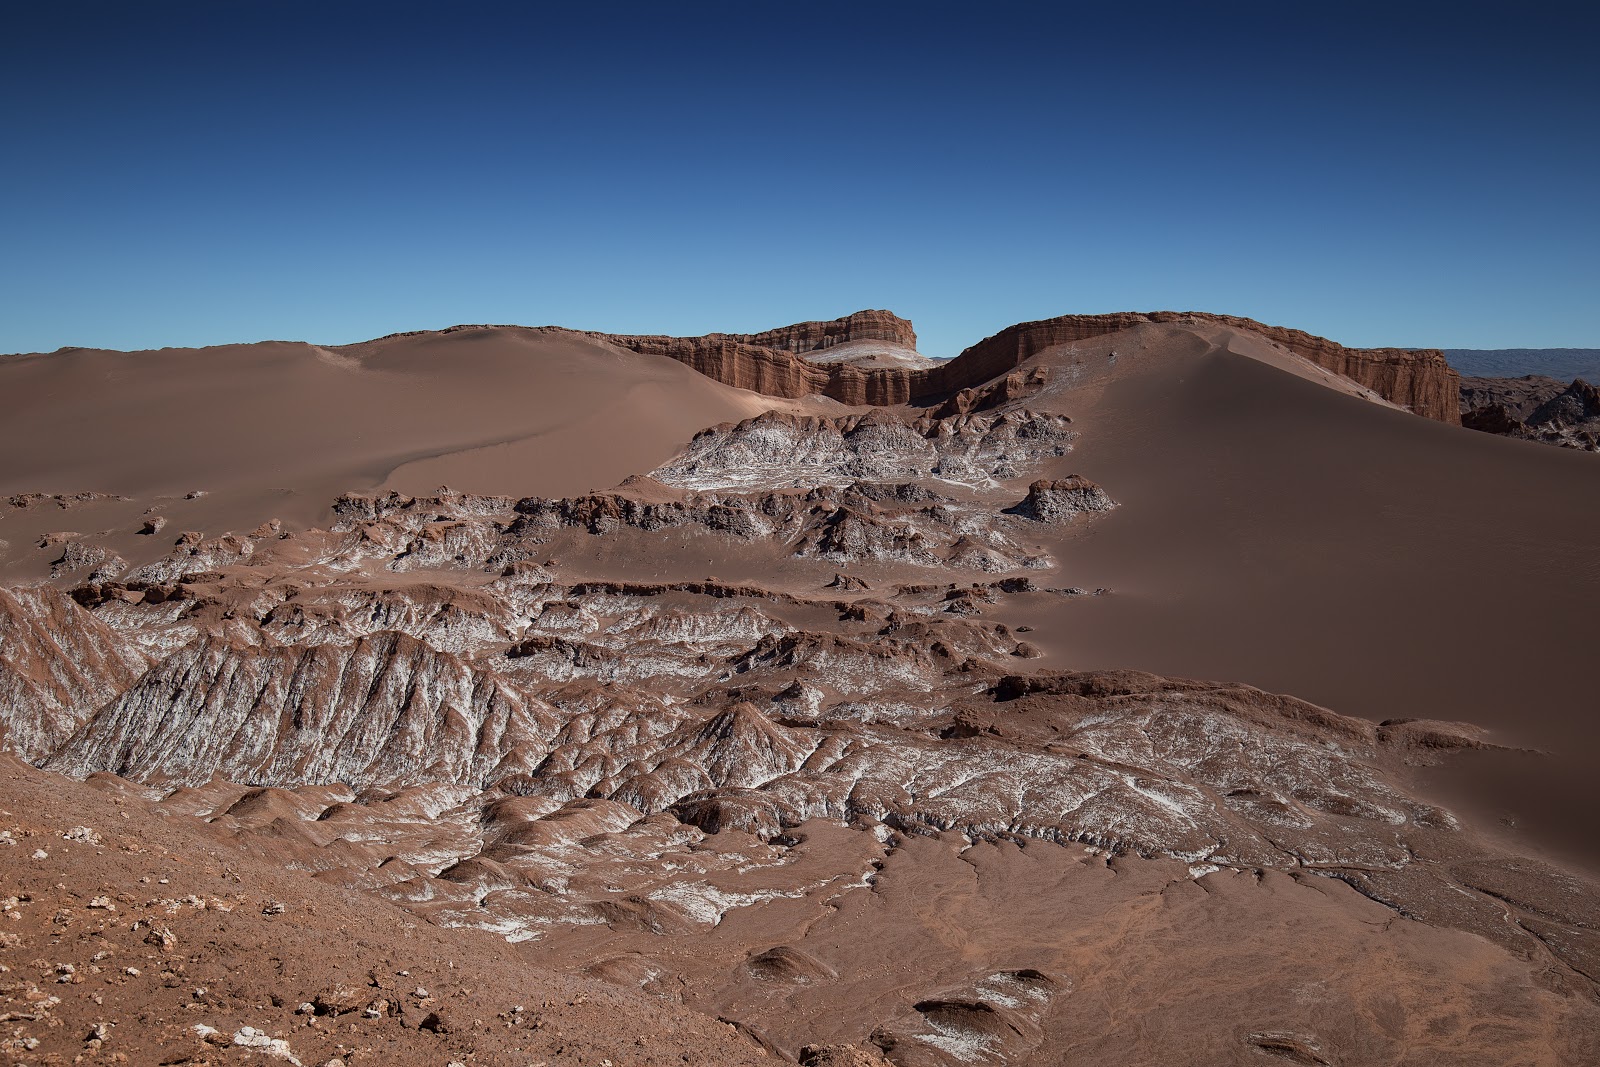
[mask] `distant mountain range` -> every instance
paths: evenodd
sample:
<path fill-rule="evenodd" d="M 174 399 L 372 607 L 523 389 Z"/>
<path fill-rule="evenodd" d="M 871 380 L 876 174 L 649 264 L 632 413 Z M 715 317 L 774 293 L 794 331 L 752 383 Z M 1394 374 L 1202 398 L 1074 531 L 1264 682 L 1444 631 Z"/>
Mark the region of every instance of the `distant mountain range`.
<path fill-rule="evenodd" d="M 1600 381 L 1600 349 L 1557 348 L 1550 349 L 1443 350 L 1448 362 L 1464 375 L 1478 377 L 1519 377 L 1532 374 L 1543 375 L 1569 382 L 1576 378 L 1582 378 L 1592 383 Z"/>

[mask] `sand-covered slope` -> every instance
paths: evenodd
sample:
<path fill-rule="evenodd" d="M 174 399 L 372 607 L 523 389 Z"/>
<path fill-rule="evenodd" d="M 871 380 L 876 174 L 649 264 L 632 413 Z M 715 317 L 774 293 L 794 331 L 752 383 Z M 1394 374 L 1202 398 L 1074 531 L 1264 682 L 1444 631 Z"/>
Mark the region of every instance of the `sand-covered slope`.
<path fill-rule="evenodd" d="M 564 494 L 605 487 L 659 463 L 702 426 L 759 412 L 779 402 L 721 385 L 670 359 L 628 351 L 564 329 L 467 328 L 392 337 L 336 349 L 286 342 L 128 353 L 88 350 L 0 358 L 0 391 L 7 409 L 0 425 L 0 500 L 16 494 L 103 494 L 7 508 L 0 529 L 13 560 L 47 532 L 106 533 L 103 542 L 128 559 L 148 554 L 150 537 L 137 538 L 148 509 L 157 507 L 163 544 L 185 529 L 212 533 L 249 528 L 274 517 L 295 524 L 321 519 L 338 493 L 381 486 L 419 493 L 445 484 L 463 490 Z M 24 577 L 41 573 L 36 561 L 14 574 Z"/>
<path fill-rule="evenodd" d="M 337 492 L 381 485 L 417 492 L 445 484 L 480 492 L 515 485 L 532 492 L 567 493 L 602 487 L 657 464 L 704 425 L 756 413 L 772 403 L 712 381 L 671 360 L 629 352 L 569 331 L 494 327 L 402 335 L 338 349 L 290 342 L 138 352 L 79 350 L 0 358 L 0 394 L 6 397 L 6 417 L 0 421 L 0 494 L 89 490 L 145 497 L 203 491 L 215 496 L 293 495 L 283 510 L 323 509 Z"/>
<path fill-rule="evenodd" d="M 1051 620 L 1057 637 L 1048 646 L 1070 662 L 1248 679 L 1375 719 L 1439 714 L 1493 726 L 1505 740 L 1548 750 L 1549 757 L 1478 768 L 1448 794 L 1455 802 L 1473 802 L 1597 861 L 1586 816 L 1600 801 L 1590 766 L 1599 747 L 1587 622 L 1600 598 L 1600 566 L 1593 535 L 1600 526 L 1600 469 L 1590 457 L 1439 425 L 1279 371 L 1244 336 L 1144 328 L 1052 350 L 1037 358 L 1058 377 L 1079 382 L 1058 395 L 1080 436 L 1069 465 L 1107 487 L 1122 506 L 1059 553 L 1072 561 L 1074 582 L 1118 591 Z"/>

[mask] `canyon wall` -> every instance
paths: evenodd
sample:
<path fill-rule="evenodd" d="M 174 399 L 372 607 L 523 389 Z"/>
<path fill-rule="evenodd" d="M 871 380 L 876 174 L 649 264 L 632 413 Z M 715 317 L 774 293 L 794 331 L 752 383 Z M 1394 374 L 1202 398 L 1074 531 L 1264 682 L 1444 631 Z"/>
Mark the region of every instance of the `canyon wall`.
<path fill-rule="evenodd" d="M 1129 312 L 1103 315 L 1070 315 L 1014 325 L 975 345 L 942 369 L 949 389 L 959 389 L 1003 374 L 1034 354 L 1049 347 L 1111 333 L 1146 323 L 1215 324 L 1257 333 L 1318 365 L 1372 389 L 1386 400 L 1409 408 L 1421 416 L 1454 425 L 1459 425 L 1459 377 L 1439 350 L 1355 349 L 1297 330 L 1266 325 L 1247 318 L 1196 312 Z"/>
<path fill-rule="evenodd" d="M 807 322 L 748 335 L 709 335 L 745 344 L 781 351 L 800 353 L 819 351 L 850 341 L 873 340 L 887 342 L 915 350 L 917 339 L 911 322 L 885 310 L 864 310 L 840 319 L 823 322 Z"/>
<path fill-rule="evenodd" d="M 878 340 L 914 348 L 915 336 L 910 323 L 885 311 L 863 311 L 838 320 L 798 324 L 755 335 L 714 334 L 693 338 L 657 336 L 592 335 L 634 351 L 668 356 L 726 384 L 789 399 L 820 393 L 851 405 L 892 405 L 938 399 L 1001 377 L 1035 354 L 1050 347 L 1112 333 L 1146 323 L 1215 324 L 1255 332 L 1322 367 L 1369 387 L 1386 399 L 1436 421 L 1459 425 L 1459 378 L 1439 350 L 1353 349 L 1301 331 L 1265 325 L 1246 318 L 1204 313 L 1163 312 L 1065 316 L 1014 325 L 970 347 L 954 360 L 925 370 L 811 364 L 801 354 L 856 340 Z"/>
<path fill-rule="evenodd" d="M 876 340 L 915 349 L 916 339 L 911 323 L 887 311 L 869 310 L 831 321 L 802 323 L 756 334 L 714 334 L 689 338 L 656 335 L 620 335 L 594 334 L 590 335 L 637 352 L 668 356 L 726 384 L 768 395 L 793 399 L 820 393 L 848 404 L 885 406 L 907 403 L 929 391 L 921 386 L 918 373 L 896 368 L 861 368 L 846 364 L 819 365 L 808 362 L 802 354 L 853 341 Z"/>

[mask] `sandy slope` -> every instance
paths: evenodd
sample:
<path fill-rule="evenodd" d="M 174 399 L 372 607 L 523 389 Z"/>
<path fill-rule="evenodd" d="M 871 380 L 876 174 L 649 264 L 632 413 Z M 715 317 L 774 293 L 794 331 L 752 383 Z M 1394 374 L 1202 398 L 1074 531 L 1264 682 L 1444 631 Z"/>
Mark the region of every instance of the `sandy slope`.
<path fill-rule="evenodd" d="M 1590 766 L 1600 742 L 1586 622 L 1600 598 L 1600 558 L 1594 553 L 1594 531 L 1600 528 L 1600 467 L 1590 457 L 1442 426 L 1281 373 L 1239 338 L 1198 338 L 1171 331 L 1132 331 L 1038 357 L 1061 368 L 1079 360 L 1090 383 L 1059 395 L 1083 437 L 1065 464 L 1105 485 L 1122 506 L 1060 552 L 1071 582 L 1115 589 L 1118 595 L 1075 604 L 1052 619 L 1052 647 L 1068 662 L 1250 680 L 1370 718 L 1443 717 L 1494 727 L 1504 742 L 1548 748 L 1551 759 L 1496 761 L 1439 783 L 1452 803 L 1481 804 L 1563 849 L 1596 858 L 1585 816 L 1600 800 Z M 1112 348 L 1119 354 L 1117 369 L 1102 370 Z"/>
<path fill-rule="evenodd" d="M 229 504 L 202 514 L 208 524 L 253 525 L 268 517 L 319 516 L 338 492 L 381 485 L 415 492 L 446 484 L 465 489 L 561 494 L 603 487 L 658 463 L 701 426 L 765 410 L 772 401 L 717 384 L 670 360 L 628 352 L 562 330 L 470 329 L 391 338 L 337 349 L 288 342 L 128 353 L 87 350 L 0 358 L 0 394 L 6 397 L 6 418 L 0 422 L 0 494 L 94 490 L 150 499 L 201 490 Z"/>
<path fill-rule="evenodd" d="M 464 490 L 561 495 L 605 487 L 660 462 L 701 427 L 788 403 L 723 386 L 663 357 L 637 354 L 568 331 L 513 328 L 464 329 L 383 339 L 335 349 L 289 342 L 129 353 L 87 350 L 0 358 L 0 394 L 6 398 L 6 417 L 0 421 L 0 494 L 97 492 L 130 498 L 6 513 L 0 524 L 0 552 L 14 581 L 38 578 L 58 552 L 33 548 L 40 535 L 54 530 L 101 535 L 100 541 L 134 563 L 166 548 L 180 530 L 246 530 L 275 517 L 295 526 L 322 520 L 338 493 L 377 487 L 423 493 L 444 484 Z M 138 537 L 145 512 L 155 506 L 169 523 L 161 538 Z"/>

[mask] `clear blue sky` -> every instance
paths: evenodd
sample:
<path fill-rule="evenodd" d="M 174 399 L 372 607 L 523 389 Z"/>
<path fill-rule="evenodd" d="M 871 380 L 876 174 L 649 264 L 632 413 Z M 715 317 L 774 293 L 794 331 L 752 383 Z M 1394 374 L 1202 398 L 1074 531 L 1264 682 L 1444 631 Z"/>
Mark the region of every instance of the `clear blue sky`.
<path fill-rule="evenodd" d="M 1600 347 L 1600 19 L 1577 4 L 1403 9 L 1406 5 L 786 4 L 520 5 L 159 1 L 10 5 L 0 39 L 1 352 L 72 345 L 134 348 L 287 338 L 340 344 L 394 331 L 488 321 L 640 332 L 744 331 L 883 306 L 915 320 L 926 352 L 947 356 L 1012 322 L 1070 312 L 1189 308 L 1247 315 L 1358 345 Z"/>

